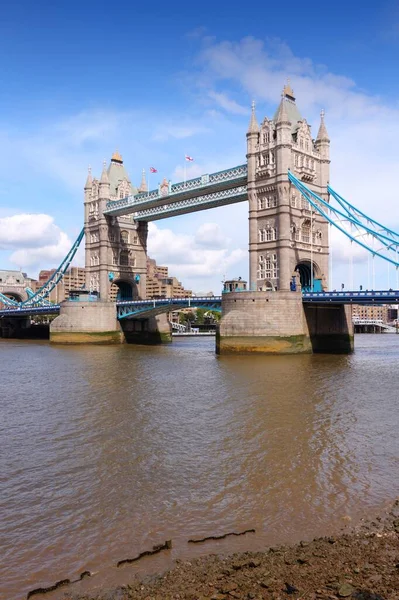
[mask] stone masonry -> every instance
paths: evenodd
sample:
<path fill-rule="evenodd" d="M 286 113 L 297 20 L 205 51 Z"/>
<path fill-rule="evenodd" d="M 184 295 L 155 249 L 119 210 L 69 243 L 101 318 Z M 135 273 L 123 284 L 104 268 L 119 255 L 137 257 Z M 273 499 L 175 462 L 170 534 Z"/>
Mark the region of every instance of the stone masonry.
<path fill-rule="evenodd" d="M 314 212 L 307 201 L 291 186 L 287 174 L 289 169 L 301 180 L 324 199 L 328 200 L 327 187 L 329 176 L 329 140 L 322 111 L 320 125 L 316 140 L 312 139 L 310 124 L 300 115 L 291 85 L 285 85 L 281 101 L 273 119 L 265 118 L 259 127 L 256 117 L 254 103 L 247 138 L 249 221 L 250 290 L 289 290 L 292 274 L 297 270 L 303 287 L 308 287 L 317 279 L 320 287 L 326 288 L 328 284 L 328 256 L 329 252 L 328 225 L 324 218 Z"/>

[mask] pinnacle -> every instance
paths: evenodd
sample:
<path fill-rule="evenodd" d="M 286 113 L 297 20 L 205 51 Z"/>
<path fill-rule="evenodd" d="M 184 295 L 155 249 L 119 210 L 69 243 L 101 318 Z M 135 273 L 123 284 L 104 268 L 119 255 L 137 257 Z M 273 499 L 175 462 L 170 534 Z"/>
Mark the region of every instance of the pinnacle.
<path fill-rule="evenodd" d="M 253 100 L 252 104 L 251 113 L 251 117 L 249 126 L 247 134 L 254 133 L 258 133 L 259 131 L 259 127 L 256 116 L 255 111 L 255 103 Z"/>
<path fill-rule="evenodd" d="M 147 186 L 145 170 L 144 168 L 142 171 L 142 177 L 140 186 L 138 191 L 141 192 L 145 192 L 149 190 L 147 190 Z"/>
<path fill-rule="evenodd" d="M 90 189 L 92 186 L 92 180 L 91 167 L 89 166 L 88 170 L 88 174 L 87 179 L 85 185 L 85 189 Z"/>
<path fill-rule="evenodd" d="M 324 120 L 324 110 L 322 110 L 321 113 L 321 119 L 316 141 L 330 141 Z"/>
<path fill-rule="evenodd" d="M 100 183 L 109 183 L 109 180 L 106 167 L 106 162 L 104 159 L 103 166 L 102 174 L 101 176 Z"/>
<path fill-rule="evenodd" d="M 286 106 L 286 103 L 285 96 L 283 96 L 280 102 L 280 103 L 275 119 L 277 124 L 278 123 L 282 123 L 291 124 L 288 114 Z"/>

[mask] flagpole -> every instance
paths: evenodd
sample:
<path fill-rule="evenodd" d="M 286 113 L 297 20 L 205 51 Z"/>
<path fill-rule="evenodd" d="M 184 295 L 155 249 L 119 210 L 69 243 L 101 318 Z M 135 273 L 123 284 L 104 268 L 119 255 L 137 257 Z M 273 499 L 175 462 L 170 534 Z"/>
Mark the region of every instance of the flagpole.
<path fill-rule="evenodd" d="M 184 156 L 184 189 L 186 185 L 186 153 Z"/>

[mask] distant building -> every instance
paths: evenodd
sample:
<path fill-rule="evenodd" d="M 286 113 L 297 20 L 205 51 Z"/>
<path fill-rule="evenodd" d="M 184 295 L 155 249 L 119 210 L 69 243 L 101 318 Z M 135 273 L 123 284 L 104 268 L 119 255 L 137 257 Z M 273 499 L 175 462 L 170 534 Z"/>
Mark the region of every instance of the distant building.
<path fill-rule="evenodd" d="M 367 305 L 352 305 L 352 320 L 364 320 L 381 321 L 386 324 L 389 320 L 388 313 L 389 307 L 386 305 L 377 305 L 373 306 Z"/>
<path fill-rule="evenodd" d="M 2 269 L 0 272 L 0 292 L 6 296 L 19 302 L 26 300 L 27 298 L 26 288 L 34 288 L 36 283 L 33 279 L 29 278 L 26 273 L 19 270 L 6 270 Z"/>
<path fill-rule="evenodd" d="M 168 271 L 168 267 L 157 265 L 155 259 L 147 258 L 147 298 L 163 298 L 172 297 L 176 298 L 192 296 L 192 291 L 185 289 L 177 278 L 169 276 Z M 54 303 L 59 303 L 68 298 L 70 290 L 77 290 L 85 288 L 86 270 L 84 267 L 71 267 L 65 274 L 63 278 L 50 293 L 49 300 Z M 31 286 L 34 292 L 44 285 L 56 271 L 56 269 L 40 270 L 38 281 L 29 280 L 25 287 Z M 117 301 L 118 286 L 111 286 L 110 295 L 110 301 Z M 15 277 L 15 279 L 22 279 L 22 273 L 20 277 Z"/>
<path fill-rule="evenodd" d="M 147 298 L 171 298 L 192 297 L 192 290 L 186 290 L 181 283 L 176 277 L 169 276 L 168 271 L 168 267 L 157 265 L 155 260 L 148 257 L 147 260 L 147 279 L 146 284 Z"/>
<path fill-rule="evenodd" d="M 51 292 L 48 298 L 51 302 L 57 303 L 61 302 L 69 297 L 69 292 L 72 290 L 77 290 L 83 288 L 85 285 L 85 280 L 86 272 L 84 267 L 71 267 L 65 274 L 61 281 L 59 282 Z M 44 285 L 56 271 L 56 269 L 49 270 L 44 270 L 40 271 L 38 280 L 33 291 L 36 291 Z"/>

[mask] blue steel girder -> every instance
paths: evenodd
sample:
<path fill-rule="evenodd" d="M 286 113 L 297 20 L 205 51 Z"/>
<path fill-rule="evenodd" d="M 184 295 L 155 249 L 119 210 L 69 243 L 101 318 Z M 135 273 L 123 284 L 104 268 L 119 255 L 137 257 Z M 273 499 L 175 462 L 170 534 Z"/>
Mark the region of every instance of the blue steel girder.
<path fill-rule="evenodd" d="M 60 310 L 60 305 L 47 305 L 42 307 L 27 307 L 19 306 L 18 308 L 12 307 L 5 309 L 0 310 L 0 317 L 23 317 L 39 315 L 59 314 Z"/>
<path fill-rule="evenodd" d="M 169 204 L 163 205 L 138 212 L 134 216 L 135 221 L 145 221 L 147 222 L 190 213 L 246 201 L 248 199 L 247 190 L 247 185 L 235 188 L 224 190 L 197 197 L 189 198 Z"/>
<path fill-rule="evenodd" d="M 204 308 L 210 310 L 221 311 L 221 296 L 216 296 L 212 297 L 207 297 L 171 298 L 150 300 L 117 302 L 117 316 L 119 320 L 130 318 L 146 318 L 160 314 L 170 312 L 184 308 Z"/>
<path fill-rule="evenodd" d="M 198 199 L 202 196 L 208 196 L 215 193 L 246 186 L 247 182 L 247 165 L 243 164 L 229 169 L 171 185 L 167 194 L 162 195 L 160 189 L 151 191 L 147 193 L 143 192 L 129 197 L 117 200 L 112 200 L 108 202 L 104 214 L 111 216 L 117 216 L 144 211 L 155 208 L 159 209 L 168 205 L 188 200 Z M 199 207 L 202 205 L 197 201 Z"/>
<path fill-rule="evenodd" d="M 359 304 L 364 305 L 387 304 L 395 304 L 399 303 L 399 290 L 381 290 L 375 291 L 345 291 L 335 292 L 331 291 L 321 292 L 303 292 L 302 297 L 303 303 L 319 303 L 326 304 L 330 303 L 341 304 Z"/>

